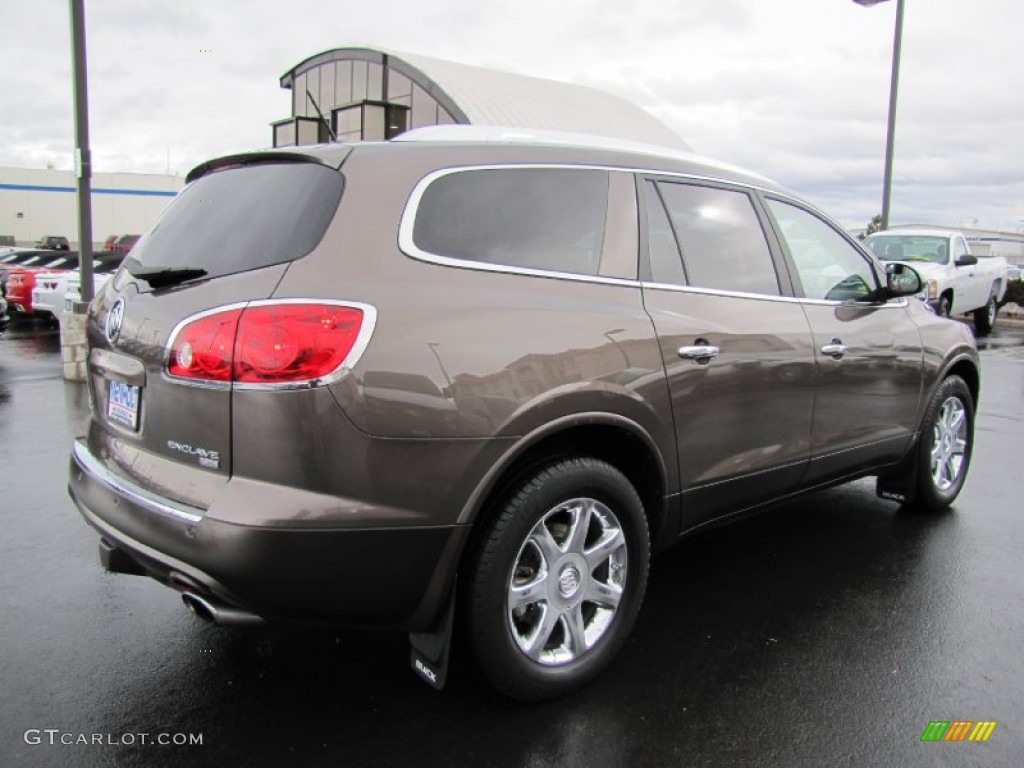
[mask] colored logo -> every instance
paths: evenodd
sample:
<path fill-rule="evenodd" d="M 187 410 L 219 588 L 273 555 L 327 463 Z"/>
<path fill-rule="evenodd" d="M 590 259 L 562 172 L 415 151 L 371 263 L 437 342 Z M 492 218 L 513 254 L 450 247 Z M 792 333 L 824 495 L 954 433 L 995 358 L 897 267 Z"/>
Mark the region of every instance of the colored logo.
<path fill-rule="evenodd" d="M 988 740 L 997 725 L 997 721 L 930 721 L 920 739 L 924 742 L 949 741 L 967 741 L 984 742 Z"/>

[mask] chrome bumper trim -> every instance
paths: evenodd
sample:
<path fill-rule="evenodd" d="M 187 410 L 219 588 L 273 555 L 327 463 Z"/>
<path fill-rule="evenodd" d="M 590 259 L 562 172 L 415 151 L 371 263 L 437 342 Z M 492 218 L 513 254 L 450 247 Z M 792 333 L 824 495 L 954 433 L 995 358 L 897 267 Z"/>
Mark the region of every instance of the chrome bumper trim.
<path fill-rule="evenodd" d="M 74 459 L 89 476 L 115 493 L 148 510 L 192 523 L 196 523 L 202 520 L 205 510 L 178 503 L 156 495 L 131 482 L 112 473 L 91 454 L 83 440 L 74 440 L 72 454 Z"/>

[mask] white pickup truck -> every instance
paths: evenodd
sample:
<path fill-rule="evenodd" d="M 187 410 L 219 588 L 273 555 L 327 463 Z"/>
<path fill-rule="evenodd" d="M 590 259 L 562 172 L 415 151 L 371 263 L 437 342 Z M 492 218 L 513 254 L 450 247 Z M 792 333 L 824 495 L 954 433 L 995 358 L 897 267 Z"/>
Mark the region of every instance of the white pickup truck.
<path fill-rule="evenodd" d="M 991 332 L 996 320 L 998 305 L 1005 293 L 1008 280 L 1008 264 L 1003 257 L 978 257 L 971 254 L 965 236 L 958 231 L 928 228 L 902 228 L 873 234 L 864 239 L 864 245 L 881 261 L 906 263 L 913 267 L 920 275 L 927 288 L 927 300 L 938 315 L 945 316 L 972 313 L 976 335 L 986 335 Z"/>

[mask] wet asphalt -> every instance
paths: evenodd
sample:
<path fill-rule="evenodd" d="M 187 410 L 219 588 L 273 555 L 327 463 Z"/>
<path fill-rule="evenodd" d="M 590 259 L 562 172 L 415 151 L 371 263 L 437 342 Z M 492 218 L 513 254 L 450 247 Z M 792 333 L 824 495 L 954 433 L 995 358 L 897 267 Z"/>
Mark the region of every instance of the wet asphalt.
<path fill-rule="evenodd" d="M 57 333 L 46 325 L 20 322 L 0 342 L 0 766 L 31 766 L 757 766 L 1021 766 L 1024 757 L 1024 324 L 1002 327 L 982 345 L 982 391 L 972 472 L 954 509 L 937 517 L 909 512 L 875 496 L 872 480 L 824 491 L 683 542 L 653 563 L 649 591 L 637 627 L 618 660 L 601 679 L 575 696 L 541 705 L 516 705 L 491 694 L 460 653 L 448 689 L 437 694 L 408 671 L 406 639 L 401 634 L 294 628 L 228 630 L 205 624 L 187 612 L 174 592 L 141 577 L 105 574 L 97 563 L 97 537 L 77 514 L 65 491 L 69 442 L 83 428 L 88 406 L 84 387 L 62 381 Z M 997 721 L 988 742 L 920 742 L 932 720 Z M 202 744 L 156 744 L 198 737 Z"/>

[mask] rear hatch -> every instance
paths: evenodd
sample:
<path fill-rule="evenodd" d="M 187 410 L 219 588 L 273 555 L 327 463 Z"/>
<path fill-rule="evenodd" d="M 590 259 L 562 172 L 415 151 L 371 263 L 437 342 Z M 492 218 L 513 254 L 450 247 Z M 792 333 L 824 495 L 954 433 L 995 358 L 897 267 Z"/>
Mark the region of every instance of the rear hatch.
<path fill-rule="evenodd" d="M 92 305 L 89 324 L 89 382 L 94 406 L 88 439 L 91 452 L 112 470 L 168 498 L 198 507 L 208 506 L 210 496 L 231 474 L 231 381 L 195 381 L 169 375 L 169 340 L 220 311 L 270 297 L 291 263 L 315 249 L 336 211 L 344 187 L 342 174 L 306 155 L 287 158 L 276 155 L 205 166 L 140 240 Z M 214 329 L 195 344 L 195 353 L 232 346 L 232 338 Z"/>

